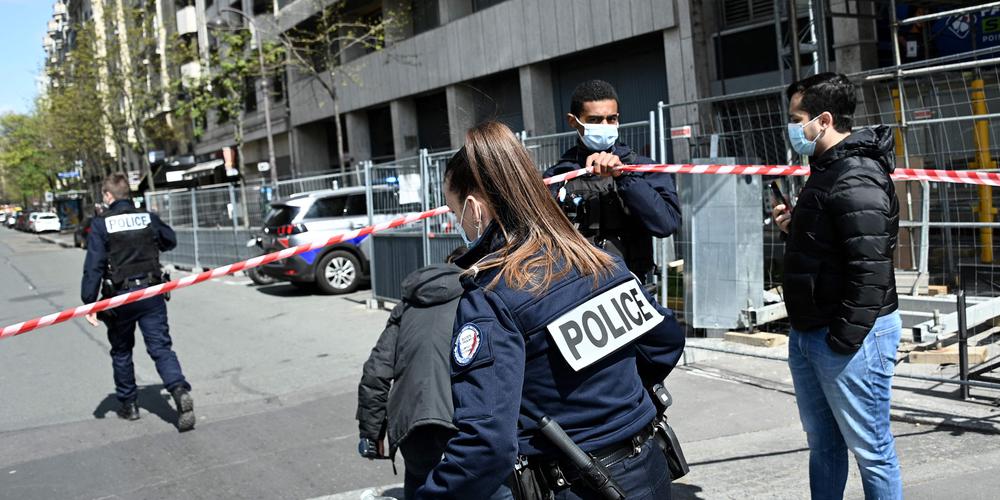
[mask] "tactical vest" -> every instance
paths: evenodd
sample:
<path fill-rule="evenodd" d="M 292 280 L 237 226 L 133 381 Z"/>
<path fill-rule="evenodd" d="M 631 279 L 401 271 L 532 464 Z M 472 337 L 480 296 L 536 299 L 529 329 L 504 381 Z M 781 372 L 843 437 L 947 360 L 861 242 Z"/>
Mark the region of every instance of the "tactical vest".
<path fill-rule="evenodd" d="M 103 216 L 103 222 L 107 231 L 108 265 L 106 276 L 115 286 L 119 286 L 129 279 L 136 278 L 159 277 L 161 270 L 159 260 L 159 252 L 151 216 L 148 212 L 129 207 L 106 212 Z"/>

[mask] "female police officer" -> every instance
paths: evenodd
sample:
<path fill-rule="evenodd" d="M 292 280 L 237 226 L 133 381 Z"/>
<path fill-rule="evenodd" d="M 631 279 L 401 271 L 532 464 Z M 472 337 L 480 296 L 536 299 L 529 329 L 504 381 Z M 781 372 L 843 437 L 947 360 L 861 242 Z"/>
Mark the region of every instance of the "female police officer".
<path fill-rule="evenodd" d="M 417 493 L 417 498 L 486 498 L 495 491 L 494 499 L 503 495 L 513 467 L 527 456 L 528 470 L 540 471 L 541 480 L 558 499 L 590 498 L 595 494 L 571 469 L 550 441 L 539 433 L 539 422 L 544 416 L 560 424 L 575 444 L 605 465 L 628 498 L 669 498 L 670 481 L 665 457 L 649 439 L 655 410 L 646 388 L 662 381 L 678 361 L 685 339 L 671 312 L 654 304 L 620 260 L 594 248 L 575 230 L 546 189 L 525 148 L 505 125 L 489 121 L 468 131 L 464 148 L 449 160 L 444 174 L 446 201 L 460 221 L 458 225 L 471 250 L 456 263 L 468 270 L 463 277 L 464 294 L 459 302 L 451 355 L 452 386 L 458 435 L 448 443 L 444 458 Z"/>

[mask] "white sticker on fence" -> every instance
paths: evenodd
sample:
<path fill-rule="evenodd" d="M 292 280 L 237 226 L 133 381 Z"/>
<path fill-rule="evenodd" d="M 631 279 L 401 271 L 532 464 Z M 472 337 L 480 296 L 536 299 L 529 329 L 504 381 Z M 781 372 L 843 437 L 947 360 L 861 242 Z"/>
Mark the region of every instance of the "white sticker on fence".
<path fill-rule="evenodd" d="M 398 176 L 399 188 L 399 204 L 404 205 L 422 202 L 421 185 L 421 180 L 420 175 L 416 173 L 404 174 Z"/>

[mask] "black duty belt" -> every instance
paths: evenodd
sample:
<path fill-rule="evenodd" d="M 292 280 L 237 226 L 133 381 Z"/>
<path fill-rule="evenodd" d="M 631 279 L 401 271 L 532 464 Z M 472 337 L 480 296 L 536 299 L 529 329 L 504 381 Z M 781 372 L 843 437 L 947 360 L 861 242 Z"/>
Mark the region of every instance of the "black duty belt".
<path fill-rule="evenodd" d="M 643 427 L 643 429 L 632 437 L 616 443 L 600 448 L 589 453 L 593 457 L 606 467 L 614 465 L 631 456 L 637 455 L 643 445 L 653 437 L 654 429 L 651 424 Z M 573 467 L 568 463 L 560 459 L 544 459 L 538 460 L 529 458 L 529 463 L 545 468 L 545 464 L 554 464 L 559 466 L 568 475 L 572 475 Z"/>
<path fill-rule="evenodd" d="M 652 438 L 654 431 L 652 425 L 647 425 L 641 431 L 631 438 L 599 449 L 591 453 L 603 466 L 609 467 L 620 462 L 626 458 L 638 454 L 641 448 L 648 440 Z"/>

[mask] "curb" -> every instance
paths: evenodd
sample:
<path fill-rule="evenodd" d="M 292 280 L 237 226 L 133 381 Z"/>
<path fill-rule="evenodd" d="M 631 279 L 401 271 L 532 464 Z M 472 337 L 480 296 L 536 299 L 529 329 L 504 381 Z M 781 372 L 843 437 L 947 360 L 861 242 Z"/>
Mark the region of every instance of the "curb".
<path fill-rule="evenodd" d="M 49 236 L 38 235 L 39 239 L 48 243 L 55 244 L 60 246 L 64 248 L 76 248 L 72 242 L 68 242 Z"/>

